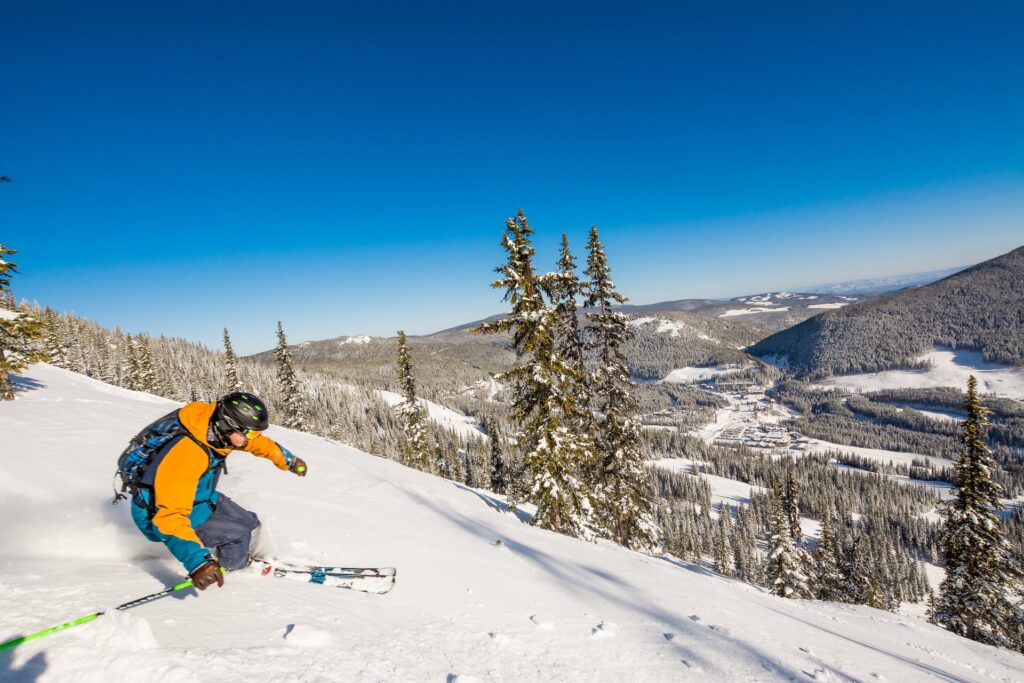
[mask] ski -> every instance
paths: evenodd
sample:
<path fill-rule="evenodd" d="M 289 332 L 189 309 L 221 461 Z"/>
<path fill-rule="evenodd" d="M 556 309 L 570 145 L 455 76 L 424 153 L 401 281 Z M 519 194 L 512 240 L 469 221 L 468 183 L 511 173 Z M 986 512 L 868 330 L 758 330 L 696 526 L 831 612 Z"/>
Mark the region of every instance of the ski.
<path fill-rule="evenodd" d="M 394 567 L 355 567 L 316 565 L 291 562 L 277 559 L 267 559 L 253 556 L 253 561 L 285 570 L 314 573 L 323 573 L 335 575 L 358 576 L 377 576 L 384 577 L 393 576 L 397 573 Z"/>
<path fill-rule="evenodd" d="M 262 576 L 271 576 L 327 586 L 380 594 L 388 593 L 394 586 L 397 572 L 394 567 L 372 568 L 335 567 L 292 564 L 275 560 L 271 561 L 254 559 L 251 566 Z"/>

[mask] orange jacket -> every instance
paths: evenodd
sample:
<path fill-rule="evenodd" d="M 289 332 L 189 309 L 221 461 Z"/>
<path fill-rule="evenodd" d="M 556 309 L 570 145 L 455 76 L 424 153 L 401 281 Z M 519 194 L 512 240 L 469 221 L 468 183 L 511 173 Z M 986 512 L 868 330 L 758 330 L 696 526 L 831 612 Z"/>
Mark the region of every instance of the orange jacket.
<path fill-rule="evenodd" d="M 196 490 L 210 466 L 209 456 L 195 442 L 186 438 L 179 441 L 166 455 L 160 463 L 155 474 L 153 489 L 155 512 L 151 522 L 163 534 L 202 545 L 192 525 L 190 518 L 194 501 L 208 498 L 213 495 L 214 477 L 205 477 L 204 485 L 211 489 L 205 492 Z M 183 407 L 179 412 L 180 421 L 196 439 L 225 457 L 236 448 L 217 449 L 208 443 L 209 424 L 216 407 L 216 403 L 194 402 Z M 243 450 L 272 461 L 279 469 L 287 470 L 288 466 L 281 448 L 276 442 L 261 434 L 249 440 Z"/>

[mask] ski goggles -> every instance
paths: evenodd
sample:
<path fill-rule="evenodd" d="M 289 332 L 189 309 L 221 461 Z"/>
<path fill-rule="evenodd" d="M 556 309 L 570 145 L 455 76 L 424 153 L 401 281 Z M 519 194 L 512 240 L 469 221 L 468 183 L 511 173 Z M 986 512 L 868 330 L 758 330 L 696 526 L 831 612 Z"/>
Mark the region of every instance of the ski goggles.
<path fill-rule="evenodd" d="M 233 432 L 239 433 L 243 435 L 248 439 L 252 439 L 261 434 L 261 432 L 257 430 L 244 428 L 232 419 L 226 416 L 222 416 L 221 419 L 225 426 Z"/>

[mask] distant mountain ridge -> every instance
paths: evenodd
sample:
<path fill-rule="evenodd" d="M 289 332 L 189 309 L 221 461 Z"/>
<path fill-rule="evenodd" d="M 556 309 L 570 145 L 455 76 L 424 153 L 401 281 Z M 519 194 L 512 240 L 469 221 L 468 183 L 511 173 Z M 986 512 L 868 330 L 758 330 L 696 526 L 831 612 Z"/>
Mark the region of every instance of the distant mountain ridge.
<path fill-rule="evenodd" d="M 978 350 L 987 361 L 1020 366 L 1024 361 L 1024 246 L 1006 254 L 961 271 L 936 282 L 824 313 L 759 341 L 748 350 L 756 356 L 786 358 L 790 369 L 800 376 L 815 378 L 854 372 L 869 372 L 913 366 L 915 358 L 939 345 Z"/>
<path fill-rule="evenodd" d="M 932 283 L 961 271 L 969 267 L 964 265 L 937 270 L 910 274 L 858 279 L 854 280 L 816 285 L 810 289 L 814 291 L 831 294 L 878 294 Z"/>
<path fill-rule="evenodd" d="M 860 295 L 852 296 L 811 292 L 795 292 L 778 291 L 750 295 L 723 300 L 701 299 L 688 299 L 644 305 L 625 305 L 616 309 L 628 313 L 670 316 L 676 312 L 685 312 L 710 318 L 718 318 L 747 324 L 763 330 L 763 336 L 791 327 L 826 310 L 843 307 L 878 295 Z"/>

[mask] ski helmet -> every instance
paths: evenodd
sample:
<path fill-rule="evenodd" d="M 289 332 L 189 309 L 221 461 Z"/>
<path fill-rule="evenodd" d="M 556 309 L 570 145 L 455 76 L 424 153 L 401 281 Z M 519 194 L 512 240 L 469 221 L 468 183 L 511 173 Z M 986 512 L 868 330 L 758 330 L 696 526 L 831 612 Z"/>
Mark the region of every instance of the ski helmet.
<path fill-rule="evenodd" d="M 242 392 L 234 392 L 225 396 L 218 402 L 218 406 L 214 414 L 215 425 L 217 430 L 220 434 L 225 435 L 235 432 L 244 432 L 249 430 L 264 431 L 269 425 L 269 417 L 267 408 L 263 401 L 251 394 Z"/>

